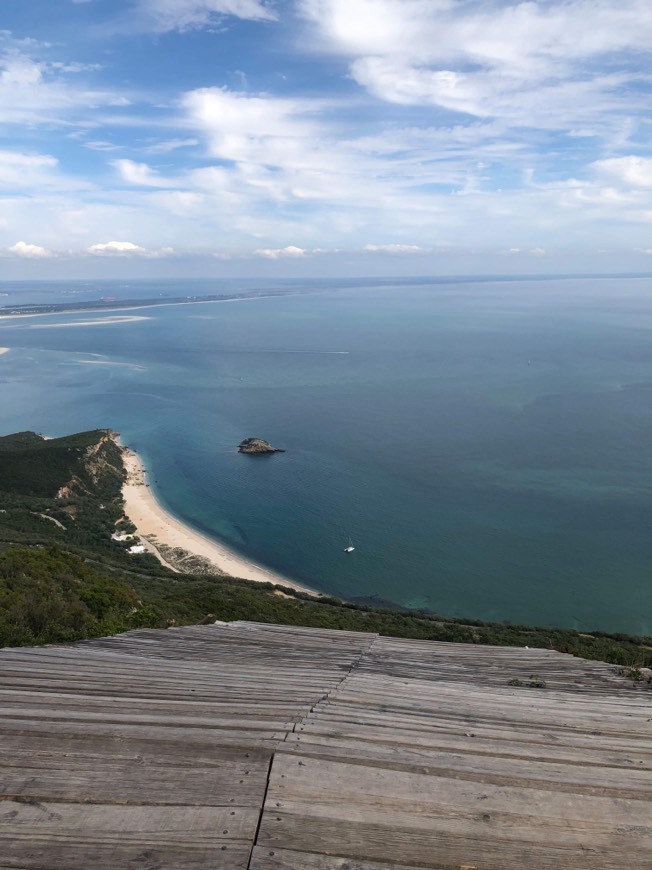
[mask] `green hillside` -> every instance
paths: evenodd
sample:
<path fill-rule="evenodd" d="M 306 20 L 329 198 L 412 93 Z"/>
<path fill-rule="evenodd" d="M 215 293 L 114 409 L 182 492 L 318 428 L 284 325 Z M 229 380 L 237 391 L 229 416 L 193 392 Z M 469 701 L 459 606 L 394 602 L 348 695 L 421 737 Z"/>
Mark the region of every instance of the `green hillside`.
<path fill-rule="evenodd" d="M 54 439 L 46 439 L 31 432 L 24 432 L 0 438 L 0 550 L 10 545 L 59 546 L 70 552 L 99 562 L 157 573 L 168 573 L 151 554 L 135 557 L 127 555 L 124 546 L 111 540 L 111 535 L 118 528 L 124 527 L 121 488 L 125 476 L 120 449 L 109 430 L 96 430 Z"/>
<path fill-rule="evenodd" d="M 221 620 L 243 619 L 262 622 L 378 632 L 383 635 L 470 643 L 544 647 L 630 667 L 652 665 L 652 638 L 635 638 L 604 633 L 582 633 L 562 629 L 515 626 L 358 605 L 326 597 L 317 598 L 285 588 L 280 596 L 274 586 L 215 576 L 176 574 L 161 565 L 151 554 L 127 555 L 125 544 L 110 539 L 116 528 L 130 528 L 124 519 L 121 492 L 124 473 L 120 449 L 108 430 L 100 430 L 49 440 L 28 431 L 0 438 L 0 647 L 63 642 L 116 633 L 138 627 L 158 627 Z"/>

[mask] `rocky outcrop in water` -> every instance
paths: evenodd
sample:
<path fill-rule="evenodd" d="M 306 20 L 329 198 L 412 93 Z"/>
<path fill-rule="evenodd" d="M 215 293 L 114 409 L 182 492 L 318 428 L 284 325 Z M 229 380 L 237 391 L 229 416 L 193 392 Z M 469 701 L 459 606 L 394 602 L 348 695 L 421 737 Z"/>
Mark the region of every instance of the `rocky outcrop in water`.
<path fill-rule="evenodd" d="M 253 455 L 263 455 L 286 451 L 274 447 L 265 440 L 257 438 L 247 438 L 242 441 L 238 448 L 238 452 Z"/>

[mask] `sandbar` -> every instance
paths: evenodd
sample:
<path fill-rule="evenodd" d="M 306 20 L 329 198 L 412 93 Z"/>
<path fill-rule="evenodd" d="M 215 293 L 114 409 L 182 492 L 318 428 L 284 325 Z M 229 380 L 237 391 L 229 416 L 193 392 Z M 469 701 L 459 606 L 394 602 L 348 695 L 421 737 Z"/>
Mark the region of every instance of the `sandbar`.
<path fill-rule="evenodd" d="M 90 320 L 80 321 L 75 321 L 64 323 L 54 323 L 34 324 L 30 325 L 31 329 L 66 328 L 75 327 L 80 327 L 102 325 L 120 324 L 141 321 L 151 319 L 145 316 L 131 315 L 117 315 Z M 33 316 L 42 316 L 40 315 L 30 315 Z"/>
<path fill-rule="evenodd" d="M 83 359 L 74 361 L 78 364 L 104 366 L 125 367 L 137 370 L 145 371 L 146 367 L 145 366 L 133 363 L 108 360 L 93 360 Z"/>
<path fill-rule="evenodd" d="M 147 481 L 146 469 L 139 455 L 129 448 L 125 447 L 116 436 L 116 440 L 123 452 L 123 461 L 127 476 L 122 492 L 127 516 L 136 527 L 138 535 L 147 549 L 169 568 L 177 572 L 185 570 L 189 573 L 196 573 L 191 564 L 184 566 L 184 562 L 199 557 L 213 573 L 289 587 L 312 594 L 320 594 L 270 569 L 253 563 L 226 546 L 202 534 L 179 520 L 167 511 L 156 498 Z"/>

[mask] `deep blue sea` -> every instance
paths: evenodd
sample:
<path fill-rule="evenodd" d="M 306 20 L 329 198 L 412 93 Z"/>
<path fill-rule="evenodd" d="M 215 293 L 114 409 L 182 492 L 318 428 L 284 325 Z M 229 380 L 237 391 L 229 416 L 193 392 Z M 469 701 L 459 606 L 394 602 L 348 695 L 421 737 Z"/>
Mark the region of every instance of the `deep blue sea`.
<path fill-rule="evenodd" d="M 159 497 L 176 515 L 245 554 L 323 592 L 356 599 L 374 598 L 454 616 L 652 634 L 652 292 L 649 279 L 581 279 L 353 284 L 293 283 L 293 289 L 314 291 L 283 297 L 0 320 L 0 344 L 12 350 L 0 358 L 1 432 L 30 429 L 54 436 L 97 427 L 116 429 L 144 457 Z M 2 283 L 0 304 L 197 295 L 266 286 L 261 282 L 215 281 L 95 282 Z M 263 437 L 287 452 L 258 459 L 237 454 L 237 443 L 248 436 Z M 99 323 L 102 319 L 126 315 L 143 319 Z M 350 535 L 356 548 L 350 556 L 342 553 Z"/>

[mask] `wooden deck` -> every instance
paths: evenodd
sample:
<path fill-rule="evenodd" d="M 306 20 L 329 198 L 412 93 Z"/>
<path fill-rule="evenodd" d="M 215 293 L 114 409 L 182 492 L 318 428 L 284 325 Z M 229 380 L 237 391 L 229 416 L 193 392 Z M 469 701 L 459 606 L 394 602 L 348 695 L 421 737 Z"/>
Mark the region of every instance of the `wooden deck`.
<path fill-rule="evenodd" d="M 652 865 L 652 709 L 650 692 L 635 691 L 612 667 L 543 650 L 472 646 L 382 638 L 375 635 L 240 623 L 154 631 L 148 630 L 69 646 L 0 650 L 0 868 L 43 870 L 214 868 L 265 870 L 373 870 L 428 868 L 503 870 L 560 868 L 649 870 Z M 546 682 L 546 688 L 527 687 L 533 677 Z M 508 686 L 515 677 L 527 685 Z"/>

